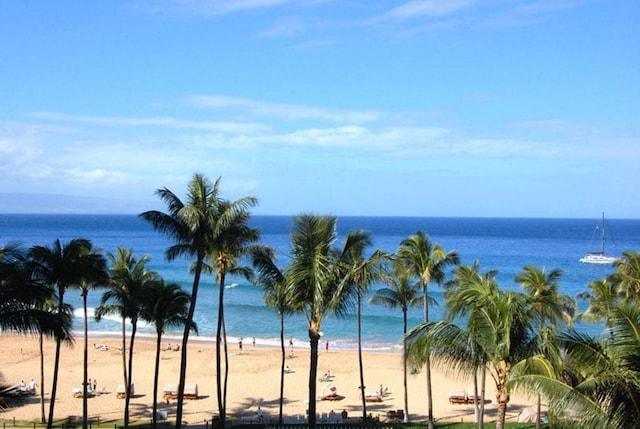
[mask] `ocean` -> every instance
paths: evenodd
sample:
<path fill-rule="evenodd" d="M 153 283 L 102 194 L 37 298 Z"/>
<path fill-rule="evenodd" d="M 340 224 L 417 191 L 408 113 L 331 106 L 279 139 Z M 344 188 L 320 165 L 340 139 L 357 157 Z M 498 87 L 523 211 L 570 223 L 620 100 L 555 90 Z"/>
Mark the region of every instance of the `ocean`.
<path fill-rule="evenodd" d="M 339 246 L 349 230 L 360 228 L 370 231 L 375 242 L 372 250 L 396 251 L 401 240 L 421 229 L 448 251 L 457 250 L 463 264 L 472 264 L 478 259 L 482 271 L 497 270 L 500 287 L 504 289 L 519 290 L 514 278 L 527 265 L 561 269 L 560 292 L 575 297 L 592 281 L 600 279 L 613 272 L 612 266 L 585 265 L 578 261 L 586 251 L 599 249 L 599 219 L 480 218 L 379 217 L 338 217 Z M 105 252 L 115 253 L 116 247 L 131 248 L 137 256 L 147 255 L 152 259 L 148 267 L 157 271 L 169 282 L 176 282 L 190 292 L 192 278 L 189 272 L 189 260 L 166 261 L 164 252 L 170 242 L 134 215 L 26 215 L 0 214 L 0 246 L 12 241 L 19 241 L 25 248 L 35 245 L 50 245 L 56 238 L 64 242 L 75 237 L 87 238 Z M 279 345 L 279 321 L 277 313 L 264 305 L 262 291 L 242 278 L 229 278 L 225 295 L 226 325 L 230 343 L 242 338 L 247 345 L 254 337 L 257 345 Z M 402 335 L 402 312 L 365 303 L 362 311 L 363 333 L 363 348 L 370 350 L 393 350 L 399 348 Z M 261 242 L 276 249 L 281 266 L 288 264 L 289 237 L 292 221 L 291 216 L 254 216 L 251 222 L 262 230 Z M 201 340 L 213 340 L 217 311 L 217 286 L 213 275 L 202 278 L 195 316 Z M 606 225 L 611 244 L 607 249 L 608 254 L 618 255 L 627 250 L 640 251 L 640 220 L 608 219 Z M 356 349 L 356 325 L 355 314 L 341 319 L 332 316 L 324 319 L 322 331 L 331 348 Z M 302 315 L 292 315 L 285 321 L 285 337 L 292 337 L 296 347 L 308 347 L 306 321 Z M 121 325 L 117 315 L 98 322 L 90 321 L 89 330 L 93 336 L 119 335 Z M 430 309 L 430 320 L 443 319 L 443 302 L 442 289 L 432 283 L 429 293 L 441 304 Z M 77 309 L 73 329 L 82 330 L 81 299 L 78 291 L 69 291 L 65 299 Z M 604 328 L 601 324 L 581 324 L 576 327 L 593 335 L 600 335 Z M 409 312 L 409 328 L 422 321 L 422 308 L 414 308 Z M 88 296 L 90 311 L 98 306 L 102 290 L 91 290 Z M 138 335 L 154 337 L 153 327 L 142 325 Z M 167 341 L 179 338 L 181 331 L 168 332 Z M 586 309 L 585 300 L 578 300 L 579 308 Z"/>

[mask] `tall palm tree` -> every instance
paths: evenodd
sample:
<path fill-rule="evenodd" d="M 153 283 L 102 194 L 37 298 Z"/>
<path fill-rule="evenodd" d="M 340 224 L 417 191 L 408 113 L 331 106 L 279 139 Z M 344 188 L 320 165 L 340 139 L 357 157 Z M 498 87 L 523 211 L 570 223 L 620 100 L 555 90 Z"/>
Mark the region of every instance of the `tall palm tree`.
<path fill-rule="evenodd" d="M 496 270 L 490 270 L 484 273 L 480 272 L 480 263 L 476 260 L 472 266 L 466 265 L 457 266 L 452 272 L 454 278 L 447 282 L 445 294 L 447 312 L 446 319 L 449 323 L 465 317 L 471 312 L 478 310 L 473 299 L 468 299 L 468 287 L 473 290 L 476 286 L 486 293 L 497 293 Z M 474 405 L 479 429 L 484 428 L 486 376 L 488 357 L 479 338 L 473 328 L 468 325 L 466 330 L 461 331 L 463 342 L 458 353 L 467 354 L 464 362 L 461 362 L 461 369 L 468 369 L 473 376 L 474 392 Z M 478 371 L 481 375 L 478 381 Z"/>
<path fill-rule="evenodd" d="M 156 347 L 154 373 L 153 402 L 152 428 L 155 429 L 157 425 L 157 398 L 162 337 L 166 329 L 172 327 L 181 327 L 188 322 L 188 310 L 190 299 L 190 295 L 175 283 L 165 283 L 161 278 L 149 284 L 145 291 L 146 297 L 143 303 L 141 314 L 142 319 L 154 324 L 156 332 Z M 191 328 L 197 333 L 197 328 L 196 324 L 192 322 Z"/>
<path fill-rule="evenodd" d="M 75 238 L 63 245 L 59 240 L 55 240 L 50 247 L 37 245 L 30 248 L 29 255 L 32 265 L 35 278 L 56 290 L 57 301 L 57 314 L 61 317 L 69 308 L 65 306 L 64 295 L 68 288 L 78 286 L 84 279 L 83 266 L 80 260 L 87 250 L 92 248 L 91 242 L 85 239 Z M 53 375 L 47 428 L 52 429 L 53 422 L 58 376 L 59 369 L 61 344 L 64 339 L 69 341 L 70 337 L 56 337 L 56 344 Z"/>
<path fill-rule="evenodd" d="M 281 357 L 280 380 L 279 419 L 279 425 L 283 426 L 284 379 L 286 358 L 284 332 L 284 324 L 285 316 L 295 311 L 291 291 L 288 287 L 284 273 L 277 265 L 275 251 L 267 247 L 260 247 L 253 250 L 251 256 L 253 266 L 256 273 L 255 283 L 262 287 L 265 303 L 268 307 L 275 309 L 278 313 L 280 326 L 280 339 Z"/>
<path fill-rule="evenodd" d="M 321 216 L 309 214 L 294 216 L 291 237 L 291 252 L 292 260 L 286 273 L 287 281 L 292 289 L 295 304 L 305 316 L 307 320 L 310 346 L 309 399 L 309 426 L 315 428 L 316 422 L 316 387 L 318 356 L 318 344 L 322 334 L 320 330 L 323 319 L 331 314 L 344 315 L 349 307 L 346 298 L 348 289 L 338 269 L 340 262 L 340 255 L 348 254 L 348 249 L 339 250 L 332 247 L 337 237 L 336 226 L 336 218 L 332 216 Z"/>
<path fill-rule="evenodd" d="M 365 258 L 365 253 L 373 244 L 370 233 L 363 230 L 353 230 L 347 234 L 344 248 L 346 253 L 341 255 L 340 276 L 345 278 L 346 284 L 350 291 L 349 298 L 354 298 L 356 307 L 358 355 L 363 421 L 367 419 L 366 399 L 362 353 L 362 338 L 361 305 L 362 297 L 369 292 L 370 285 L 382 278 L 382 268 L 386 258 L 385 253 L 379 250 L 373 253 L 369 258 Z"/>
<path fill-rule="evenodd" d="M 418 231 L 417 233 L 403 240 L 397 252 L 398 257 L 405 260 L 411 273 L 418 277 L 423 290 L 423 301 L 424 321 L 426 324 L 429 320 L 429 309 L 428 284 L 433 281 L 441 285 L 445 278 L 445 268 L 451 265 L 455 265 L 459 263 L 459 255 L 454 251 L 446 252 L 439 244 L 433 244 L 429 236 L 423 231 Z M 427 353 L 425 363 L 425 368 L 428 409 L 428 425 L 429 429 L 434 429 L 433 405 L 433 401 L 431 381 L 431 373 L 429 357 Z"/>
<path fill-rule="evenodd" d="M 83 336 L 84 340 L 83 351 L 83 428 L 88 429 L 88 391 L 89 387 L 88 382 L 88 316 L 87 301 L 89 290 L 93 288 L 102 287 L 108 282 L 108 275 L 106 269 L 106 261 L 103 255 L 97 250 L 93 248 L 90 241 L 83 250 L 76 263 L 77 267 L 80 272 L 80 282 L 73 286 L 80 290 L 83 303 Z"/>
<path fill-rule="evenodd" d="M 182 340 L 181 351 L 181 359 L 176 410 L 176 429 L 180 429 L 182 424 L 183 399 L 187 364 L 187 349 L 188 339 L 197 301 L 200 280 L 205 261 L 211 249 L 210 237 L 212 232 L 210 219 L 214 216 L 219 197 L 218 183 L 212 184 L 209 179 L 200 174 L 195 174 L 188 185 L 186 203 L 167 188 L 158 189 L 156 193 L 167 206 L 167 213 L 154 210 L 140 214 L 141 218 L 151 223 L 156 230 L 174 240 L 173 244 L 166 250 L 166 257 L 170 262 L 181 256 L 196 258 L 191 268 L 194 277 L 191 292 L 191 298 Z"/>
<path fill-rule="evenodd" d="M 194 276 L 189 309 L 182 340 L 180 373 L 176 411 L 176 429 L 180 428 L 182 424 L 183 398 L 186 373 L 188 337 L 195 310 L 200 280 L 203 270 L 207 268 L 207 260 L 212 260 L 213 264 L 208 268 L 217 270 L 217 279 L 220 284 L 216 348 L 218 403 L 221 425 L 225 426 L 226 392 L 226 372 L 225 376 L 225 388 L 221 387 L 221 335 L 224 325 L 224 309 L 222 304 L 224 295 L 224 281 L 229 269 L 239 268 L 234 259 L 243 254 L 248 244 L 258 240 L 258 229 L 248 227 L 249 208 L 257 204 L 257 199 L 250 197 L 242 198 L 232 203 L 220 198 L 220 177 L 213 183 L 202 174 L 195 174 L 188 186 L 187 198 L 186 202 L 181 201 L 174 193 L 164 187 L 155 192 L 167 205 L 168 213 L 157 211 L 146 211 L 139 216 L 151 223 L 155 229 L 173 239 L 175 243 L 166 250 L 168 260 L 173 260 L 180 256 L 196 257 L 191 269 Z M 225 340 L 225 356 L 227 356 Z"/>
<path fill-rule="evenodd" d="M 118 247 L 115 254 L 107 253 L 110 265 L 109 272 L 110 276 L 109 287 L 101 297 L 101 304 L 96 310 L 96 319 L 100 320 L 103 316 L 110 314 L 117 314 L 121 316 L 122 322 L 122 355 L 125 392 L 124 425 L 128 428 L 129 422 L 129 412 L 130 398 L 133 393 L 133 352 L 138 322 L 141 315 L 142 307 L 147 298 L 148 290 L 151 284 L 159 279 L 158 272 L 145 268 L 150 259 L 146 254 L 138 259 L 132 249 Z M 126 324 L 127 318 L 131 324 L 131 331 L 128 360 L 127 359 Z"/>
<path fill-rule="evenodd" d="M 516 275 L 515 279 L 527 293 L 528 297 L 527 306 L 531 309 L 532 317 L 539 321 L 538 334 L 538 351 L 546 356 L 551 357 L 547 346 L 553 337 L 553 332 L 557 330 L 559 321 L 564 321 L 570 328 L 577 306 L 575 300 L 567 295 L 559 294 L 558 289 L 558 280 L 562 274 L 561 270 L 555 269 L 548 272 L 544 267 L 540 268 L 530 265 L 524 267 L 523 272 Z M 536 423 L 536 428 L 541 429 L 541 395 L 538 393 Z"/>
<path fill-rule="evenodd" d="M 208 221 L 211 229 L 210 244 L 208 254 L 211 264 L 208 268 L 216 272 L 216 277 L 219 287 L 217 328 L 216 333 L 216 372 L 218 407 L 222 429 L 226 426 L 226 407 L 228 372 L 228 354 L 224 313 L 224 296 L 226 275 L 241 275 L 250 280 L 252 276 L 251 269 L 238 263 L 243 256 L 249 256 L 252 250 L 259 247 L 256 243 L 260 237 L 259 228 L 249 226 L 250 214 L 249 209 L 257 204 L 257 200 L 252 197 L 245 197 L 233 202 L 226 200 L 218 199 L 211 216 Z M 222 351 L 224 355 L 224 378 L 222 370 Z M 221 339 L 225 339 L 221 347 Z"/>
<path fill-rule="evenodd" d="M 7 329 L 25 333 L 33 333 L 38 335 L 40 347 L 40 386 L 44 386 L 44 355 L 43 348 L 44 336 L 63 339 L 71 338 L 71 314 L 63 311 L 59 316 L 55 311 L 53 303 L 54 297 L 54 291 L 32 275 L 32 266 L 25 253 L 18 243 L 12 242 L 0 247 L 0 330 Z M 41 422 L 45 423 L 44 389 L 40 388 Z M 10 397 L 15 395 L 12 389 L 8 388 L 4 391 Z M 13 398 L 8 398 L 10 403 Z"/>
<path fill-rule="evenodd" d="M 415 280 L 401 260 L 395 259 L 392 263 L 392 272 L 382 280 L 390 286 L 376 290 L 370 301 L 373 304 L 382 305 L 391 308 L 400 308 L 403 314 L 403 378 L 404 400 L 404 422 L 408 424 L 409 420 L 408 399 L 406 345 L 405 337 L 407 333 L 407 315 L 409 308 L 418 306 L 422 301 L 420 286 Z"/>
<path fill-rule="evenodd" d="M 467 309 L 468 322 L 466 330 L 446 321 L 434 323 L 424 323 L 413 329 L 407 336 L 408 353 L 412 361 L 421 364 L 430 355 L 461 370 L 477 368 L 477 360 L 484 360 L 495 385 L 497 394 L 498 410 L 496 429 L 504 429 L 507 406 L 509 399 L 508 383 L 514 365 L 528 357 L 531 349 L 535 345 L 532 334 L 533 328 L 531 319 L 527 316 L 525 296 L 516 292 L 500 291 L 493 281 L 478 281 L 470 284 L 455 297 L 459 304 Z"/>

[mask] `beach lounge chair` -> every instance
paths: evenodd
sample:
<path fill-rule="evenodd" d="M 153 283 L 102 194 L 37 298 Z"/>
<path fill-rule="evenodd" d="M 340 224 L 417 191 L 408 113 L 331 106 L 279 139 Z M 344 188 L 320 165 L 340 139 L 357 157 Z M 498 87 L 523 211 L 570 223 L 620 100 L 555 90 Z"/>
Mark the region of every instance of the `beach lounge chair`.
<path fill-rule="evenodd" d="M 163 392 L 163 397 L 165 400 L 172 399 L 177 399 L 178 393 L 178 387 L 177 383 L 167 383 L 164 385 Z"/>
<path fill-rule="evenodd" d="M 467 389 L 467 402 L 472 404 L 475 403 L 476 399 L 474 387 L 473 389 L 472 387 Z M 481 399 L 479 395 L 476 400 L 480 400 Z"/>
<path fill-rule="evenodd" d="M 83 396 L 83 389 L 81 388 L 72 388 L 72 393 L 75 398 L 82 398 Z M 88 389 L 86 393 L 86 398 L 90 398 L 95 396 L 95 392 L 93 390 L 89 389 Z"/>
<path fill-rule="evenodd" d="M 344 398 L 343 396 L 339 395 L 338 396 L 337 389 L 334 385 L 327 385 L 323 387 L 322 392 L 320 399 L 323 400 L 334 401 L 339 400 Z"/>
<path fill-rule="evenodd" d="M 382 402 L 382 398 L 379 394 L 378 392 L 369 392 L 365 393 L 365 401 L 368 402 Z"/>
<path fill-rule="evenodd" d="M 126 397 L 126 386 L 123 384 L 118 384 L 116 391 L 116 397 L 120 399 L 122 399 Z M 135 393 L 135 388 L 133 382 L 131 385 L 131 390 L 129 393 L 132 397 Z"/>
<path fill-rule="evenodd" d="M 184 398 L 187 399 L 198 399 L 198 386 L 197 384 L 193 384 L 185 383 L 184 394 Z"/>
<path fill-rule="evenodd" d="M 464 388 L 455 388 L 450 390 L 449 400 L 450 404 L 467 404 L 467 396 Z"/>

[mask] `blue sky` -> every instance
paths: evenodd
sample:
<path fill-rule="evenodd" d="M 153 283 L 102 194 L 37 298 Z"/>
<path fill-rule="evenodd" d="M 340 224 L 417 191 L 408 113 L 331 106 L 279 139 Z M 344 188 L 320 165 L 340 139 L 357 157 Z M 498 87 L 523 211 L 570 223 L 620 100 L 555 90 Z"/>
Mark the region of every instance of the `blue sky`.
<path fill-rule="evenodd" d="M 343 215 L 576 217 L 640 217 L 640 25 L 640 2 L 633 0 L 216 0 L 36 1 L 3 1 L 0 21 L 0 212 L 136 213 L 161 206 L 153 191 L 164 186 L 181 196 L 195 171 L 222 180 L 223 197 L 233 199 L 250 195 L 260 199 L 254 214 L 296 214 L 302 212 Z"/>

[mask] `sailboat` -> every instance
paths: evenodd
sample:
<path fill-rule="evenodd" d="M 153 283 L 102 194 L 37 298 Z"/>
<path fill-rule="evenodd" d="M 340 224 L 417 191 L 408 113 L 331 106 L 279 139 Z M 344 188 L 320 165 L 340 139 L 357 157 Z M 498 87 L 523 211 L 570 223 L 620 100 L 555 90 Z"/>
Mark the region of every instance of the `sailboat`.
<path fill-rule="evenodd" d="M 586 253 L 584 257 L 580 258 L 580 263 L 603 265 L 611 264 L 620 258 L 605 255 L 605 244 L 606 240 L 605 231 L 605 218 L 604 211 L 602 215 L 601 236 L 601 247 L 599 251 L 591 251 Z"/>

